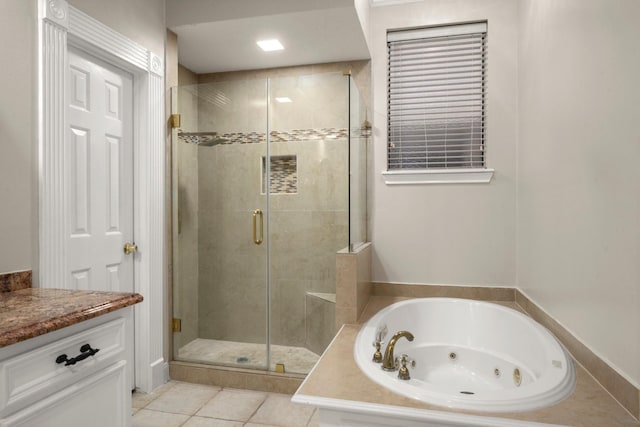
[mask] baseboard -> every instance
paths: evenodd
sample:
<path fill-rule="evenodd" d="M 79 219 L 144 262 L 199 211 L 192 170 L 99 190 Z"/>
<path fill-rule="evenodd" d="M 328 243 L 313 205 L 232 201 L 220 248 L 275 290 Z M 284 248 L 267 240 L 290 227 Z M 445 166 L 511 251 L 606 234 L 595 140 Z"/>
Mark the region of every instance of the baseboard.
<path fill-rule="evenodd" d="M 392 296 L 422 298 L 423 297 L 444 297 L 461 298 L 488 301 L 515 301 L 515 289 L 510 287 L 465 286 L 439 285 L 414 284 L 378 282 L 372 282 L 372 295 L 377 296 Z"/>
<path fill-rule="evenodd" d="M 530 316 L 539 323 L 552 332 L 571 354 L 575 360 L 579 363 L 628 411 L 637 419 L 640 419 L 640 390 L 632 384 L 585 345 L 563 326 L 541 308 L 517 288 L 515 294 L 517 304 Z"/>

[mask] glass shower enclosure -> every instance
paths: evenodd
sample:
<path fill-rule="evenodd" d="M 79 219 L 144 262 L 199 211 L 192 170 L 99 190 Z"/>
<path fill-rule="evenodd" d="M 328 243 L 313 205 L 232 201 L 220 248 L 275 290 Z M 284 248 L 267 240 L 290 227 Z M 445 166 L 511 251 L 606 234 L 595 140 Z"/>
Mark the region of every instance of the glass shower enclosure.
<path fill-rule="evenodd" d="M 307 373 L 335 334 L 335 253 L 345 248 L 352 248 L 366 240 L 366 112 L 358 91 L 350 76 L 338 72 L 300 76 L 245 80 L 219 81 L 177 87 L 172 92 L 172 109 L 180 115 L 180 125 L 173 132 L 173 314 L 180 327 L 173 335 L 173 359 L 181 361 L 255 369 Z"/>

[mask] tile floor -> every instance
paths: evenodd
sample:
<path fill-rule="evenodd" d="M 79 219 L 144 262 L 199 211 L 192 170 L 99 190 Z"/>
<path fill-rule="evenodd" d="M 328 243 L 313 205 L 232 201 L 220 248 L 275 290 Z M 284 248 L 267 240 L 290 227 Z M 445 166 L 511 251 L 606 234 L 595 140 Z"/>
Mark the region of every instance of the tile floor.
<path fill-rule="evenodd" d="M 300 427 L 317 427 L 319 423 L 317 410 L 313 407 L 292 403 L 289 395 L 219 387 L 171 381 L 150 394 L 133 393 L 133 427 Z"/>

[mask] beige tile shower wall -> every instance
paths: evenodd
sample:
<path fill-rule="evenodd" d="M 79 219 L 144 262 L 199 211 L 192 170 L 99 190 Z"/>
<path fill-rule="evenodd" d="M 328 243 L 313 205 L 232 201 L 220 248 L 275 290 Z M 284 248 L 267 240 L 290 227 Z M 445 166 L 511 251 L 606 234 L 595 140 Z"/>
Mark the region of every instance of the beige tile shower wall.
<path fill-rule="evenodd" d="M 199 333 L 202 338 L 264 342 L 266 335 L 266 244 L 258 246 L 253 243 L 252 212 L 259 208 L 266 212 L 266 196 L 261 194 L 262 158 L 266 153 L 266 143 L 221 145 L 199 148 L 199 312 L 200 318 Z M 298 192 L 294 194 L 276 194 L 271 197 L 269 225 L 270 253 L 271 342 L 275 344 L 304 346 L 307 341 L 307 292 L 335 293 L 335 252 L 348 244 L 348 145 L 346 140 L 327 139 L 307 141 L 271 143 L 271 156 L 295 155 L 297 159 Z M 222 133 L 248 132 L 267 133 L 267 94 L 266 77 L 278 77 L 271 80 L 271 96 L 287 96 L 294 101 L 290 104 L 269 104 L 270 130 L 285 131 L 298 129 L 346 128 L 348 124 L 348 80 L 341 73 L 331 76 L 302 76 L 356 68 L 365 77 L 359 80 L 368 82 L 368 63 L 333 64 L 254 72 L 241 72 L 199 76 L 200 83 L 216 82 L 198 87 L 198 130 Z"/>
<path fill-rule="evenodd" d="M 269 130 L 286 131 L 303 129 L 348 128 L 349 105 L 347 93 L 349 81 L 341 72 L 333 71 L 328 75 L 297 75 L 289 76 L 276 74 L 270 78 L 268 85 L 266 79 L 258 77 L 252 73 L 241 74 L 252 80 L 213 81 L 198 87 L 199 108 L 199 123 L 200 131 L 221 133 L 252 132 L 265 134 L 267 130 L 267 101 L 269 97 Z M 276 102 L 275 97 L 288 97 L 292 102 L 287 103 Z"/>
<path fill-rule="evenodd" d="M 222 73 L 202 74 L 198 76 L 199 83 L 203 83 L 242 80 L 249 80 L 262 79 L 276 77 L 289 77 L 336 72 L 341 72 L 350 70 L 353 78 L 363 98 L 365 105 L 369 108 L 371 104 L 371 68 L 370 61 L 349 61 L 345 62 L 340 62 L 270 69 L 227 72 Z"/>
<path fill-rule="evenodd" d="M 318 296 L 315 294 L 306 294 L 306 316 L 308 320 L 306 324 L 306 338 L 305 347 L 317 354 L 322 354 L 329 344 L 335 335 L 335 302 Z"/>
<path fill-rule="evenodd" d="M 335 72 L 325 75 L 281 76 L 274 76 L 269 79 L 270 119 L 270 130 L 286 131 L 300 129 L 348 128 L 349 100 L 347 95 L 349 90 L 349 79 L 340 72 Z M 280 103 L 274 99 L 284 97 L 290 98 L 291 102 Z"/>
<path fill-rule="evenodd" d="M 260 194 L 261 158 L 265 144 L 199 146 L 199 250 L 199 338 L 254 342 L 265 342 L 266 326 L 266 245 L 256 245 L 253 241 L 252 214 L 255 209 L 267 210 L 265 196 Z"/>
<path fill-rule="evenodd" d="M 243 81 L 222 81 L 198 86 L 198 103 L 199 131 L 204 132 L 230 133 L 241 132 L 245 133 L 254 132 L 265 133 L 267 126 L 267 86 L 265 80 L 247 80 Z"/>
<path fill-rule="evenodd" d="M 173 316 L 182 319 L 182 331 L 173 335 L 175 349 L 177 350 L 197 337 L 198 329 L 198 163 L 198 148 L 194 145 L 174 141 L 177 167 L 177 193 L 178 223 L 176 227 L 176 251 L 174 261 L 173 294 Z M 195 93 L 180 89 L 178 93 L 178 110 L 181 115 L 181 129 L 191 131 L 197 131 L 197 97 Z M 192 85 L 196 82 L 196 75 L 181 65 L 178 69 L 178 76 L 179 86 Z"/>
<path fill-rule="evenodd" d="M 271 196 L 270 234 L 271 238 L 272 334 L 271 339 L 275 344 L 290 345 L 304 345 L 307 341 L 305 321 L 309 307 L 305 306 L 306 292 L 335 293 L 335 252 L 348 243 L 348 147 L 345 138 L 279 143 L 271 143 L 271 155 L 296 155 L 298 168 L 298 194 L 275 194 Z"/>
<path fill-rule="evenodd" d="M 200 266 L 200 337 L 205 338 L 264 342 L 266 311 L 266 245 L 253 244 L 252 213 L 257 207 L 266 211 L 266 196 L 261 193 L 261 162 L 267 147 L 262 143 L 223 145 L 200 148 L 199 166 L 200 236 L 199 246 Z M 315 140 L 271 144 L 272 155 L 296 155 L 298 171 L 298 194 L 272 194 L 269 228 L 270 241 L 272 329 L 271 340 L 273 344 L 304 346 L 306 341 L 306 292 L 335 293 L 335 251 L 347 244 L 348 227 L 347 206 L 347 140 Z"/>

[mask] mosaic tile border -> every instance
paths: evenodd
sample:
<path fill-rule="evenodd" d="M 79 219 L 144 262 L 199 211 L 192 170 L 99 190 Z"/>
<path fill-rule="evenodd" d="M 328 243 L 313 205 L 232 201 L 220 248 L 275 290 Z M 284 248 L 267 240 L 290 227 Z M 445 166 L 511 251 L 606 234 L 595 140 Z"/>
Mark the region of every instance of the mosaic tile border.
<path fill-rule="evenodd" d="M 183 142 L 207 146 L 262 143 L 266 141 L 266 133 L 260 132 L 240 132 L 219 134 L 215 132 L 186 132 L 180 129 L 178 131 L 178 139 Z M 270 131 L 270 142 L 294 142 L 314 140 L 337 139 L 344 139 L 349 136 L 349 132 L 347 128 L 322 128 L 318 129 L 301 129 L 286 131 Z"/>
<path fill-rule="evenodd" d="M 21 271 L 8 273 L 4 273 L 0 274 L 0 292 L 9 292 L 32 287 L 32 270 Z"/>

